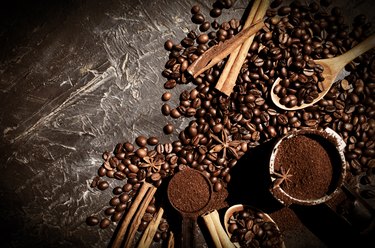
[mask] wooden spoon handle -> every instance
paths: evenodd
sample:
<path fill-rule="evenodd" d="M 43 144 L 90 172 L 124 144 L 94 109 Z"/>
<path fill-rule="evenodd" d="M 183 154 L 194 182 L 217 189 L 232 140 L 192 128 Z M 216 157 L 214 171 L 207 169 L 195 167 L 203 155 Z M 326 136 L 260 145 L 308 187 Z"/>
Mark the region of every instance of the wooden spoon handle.
<path fill-rule="evenodd" d="M 337 62 L 338 62 L 336 66 L 342 68 L 356 58 L 371 49 L 375 47 L 375 34 L 373 34 L 367 38 L 356 46 L 345 53 L 337 57 Z"/>
<path fill-rule="evenodd" d="M 196 242 L 196 237 L 195 239 L 196 231 L 196 220 L 193 218 L 186 217 L 184 216 L 182 220 L 182 227 L 181 234 L 180 247 L 183 248 L 195 248 L 197 247 Z"/>

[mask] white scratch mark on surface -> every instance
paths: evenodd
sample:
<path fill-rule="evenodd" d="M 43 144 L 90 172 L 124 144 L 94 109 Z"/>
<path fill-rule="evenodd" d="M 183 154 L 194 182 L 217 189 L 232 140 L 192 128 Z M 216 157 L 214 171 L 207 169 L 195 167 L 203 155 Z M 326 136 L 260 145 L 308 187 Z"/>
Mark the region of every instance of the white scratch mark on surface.
<path fill-rule="evenodd" d="M 73 87 L 73 84 L 69 76 L 68 79 L 68 80 L 63 81 L 60 85 L 60 87 L 66 84 L 68 84 Z"/>
<path fill-rule="evenodd" d="M 75 147 L 67 146 L 60 143 L 52 143 L 54 144 L 62 147 L 68 149 L 75 151 L 77 150 Z"/>
<path fill-rule="evenodd" d="M 73 92 L 71 94 L 66 100 L 47 115 L 39 119 L 34 125 L 24 132 L 17 136 L 11 140 L 12 143 L 16 141 L 26 137 L 32 133 L 40 126 L 44 124 L 50 120 L 55 116 L 61 111 L 67 107 L 74 103 L 74 101 L 78 98 L 83 94 L 93 91 L 106 82 L 115 76 L 115 69 L 111 65 L 108 69 L 101 74 L 95 77 L 80 88 Z M 44 110 L 43 108 L 36 113 L 38 114 Z"/>
<path fill-rule="evenodd" d="M 129 56 L 127 52 L 124 56 L 122 56 L 121 68 L 121 72 L 124 73 L 125 73 L 125 71 L 127 67 L 129 60 Z"/>

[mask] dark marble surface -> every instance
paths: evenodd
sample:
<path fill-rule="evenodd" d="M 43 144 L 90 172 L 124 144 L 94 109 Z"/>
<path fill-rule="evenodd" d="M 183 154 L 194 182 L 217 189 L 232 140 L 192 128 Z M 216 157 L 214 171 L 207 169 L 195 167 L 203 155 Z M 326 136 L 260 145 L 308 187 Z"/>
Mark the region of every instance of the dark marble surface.
<path fill-rule="evenodd" d="M 0 54 L 0 194 L 0 242 L 2 247 L 106 247 L 115 229 L 114 225 L 105 230 L 87 226 L 84 221 L 88 215 L 102 212 L 112 195 L 109 189 L 103 192 L 89 188 L 91 180 L 102 162 L 101 155 L 103 151 L 112 151 L 117 142 L 133 141 L 139 134 L 159 136 L 162 142 L 175 140 L 178 132 L 186 126 L 189 120 L 185 119 L 174 121 L 176 129 L 173 135 L 163 137 L 162 128 L 169 120 L 160 113 L 163 80 L 161 73 L 168 54 L 163 48 L 164 41 L 169 38 L 179 42 L 189 30 L 197 27 L 190 22 L 190 7 L 198 1 L 207 14 L 213 1 L 121 0 L 95 1 L 21 1 L 17 0 L 1 7 Z M 373 17 L 371 1 L 346 1 L 345 8 L 353 15 L 363 13 Z M 225 12 L 221 19 L 240 18 L 248 1 L 237 1 L 234 8 Z M 325 245 L 305 227 L 305 233 L 315 246 Z M 177 94 L 184 88 L 179 86 L 171 103 L 177 103 Z M 289 247 L 299 247 L 295 240 Z M 111 188 L 119 182 L 110 181 Z M 303 242 L 304 238 L 300 236 L 297 242 Z"/>

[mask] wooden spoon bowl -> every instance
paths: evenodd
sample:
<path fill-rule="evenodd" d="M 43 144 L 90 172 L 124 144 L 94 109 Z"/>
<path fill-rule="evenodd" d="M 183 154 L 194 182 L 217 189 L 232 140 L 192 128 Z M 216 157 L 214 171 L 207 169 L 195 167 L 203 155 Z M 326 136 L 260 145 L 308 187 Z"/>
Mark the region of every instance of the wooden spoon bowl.
<path fill-rule="evenodd" d="M 224 223 L 225 229 L 230 239 L 232 235 L 229 231 L 229 221 L 231 217 L 235 212 L 239 212 L 245 209 L 246 208 L 248 208 L 254 211 L 255 212 L 261 213 L 263 217 L 262 217 L 264 221 L 269 222 L 271 222 L 275 224 L 278 231 L 280 231 L 277 225 L 273 219 L 267 214 L 258 209 L 255 208 L 250 206 L 241 204 L 236 204 L 238 205 L 234 205 L 227 209 L 224 216 Z M 240 247 L 240 244 L 237 242 L 233 243 L 236 247 Z M 281 247 L 285 248 L 285 244 L 283 240 Z"/>
<path fill-rule="evenodd" d="M 331 87 L 334 83 L 336 78 L 341 71 L 346 65 L 359 56 L 371 49 L 375 47 L 375 34 L 373 34 L 353 48 L 345 53 L 339 56 L 333 58 L 317 60 L 313 60 L 316 64 L 320 64 L 324 69 L 322 75 L 325 78 L 320 87 L 321 91 L 319 94 L 319 96 L 309 103 L 304 103 L 299 106 L 288 107 L 280 103 L 280 97 L 274 93 L 274 88 L 278 85 L 281 80 L 280 77 L 276 79 L 271 89 L 271 98 L 274 104 L 278 107 L 285 110 L 296 110 L 305 108 L 311 106 L 323 98 L 327 93 Z"/>

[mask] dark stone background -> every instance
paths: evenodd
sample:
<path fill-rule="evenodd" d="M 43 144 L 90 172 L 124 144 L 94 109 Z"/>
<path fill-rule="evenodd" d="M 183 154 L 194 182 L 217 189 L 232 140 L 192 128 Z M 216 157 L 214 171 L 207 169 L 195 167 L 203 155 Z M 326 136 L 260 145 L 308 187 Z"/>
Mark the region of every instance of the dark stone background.
<path fill-rule="evenodd" d="M 0 13 L 0 208 L 0 247 L 106 247 L 115 229 L 114 225 L 105 230 L 87 226 L 84 221 L 89 214 L 100 213 L 106 207 L 111 196 L 110 190 L 103 192 L 91 189 L 89 185 L 102 161 L 101 154 L 105 151 L 112 151 L 117 142 L 133 141 L 139 134 L 159 136 L 162 142 L 175 140 L 178 132 L 186 126 L 189 119 L 174 121 L 176 129 L 173 135 L 163 137 L 162 128 L 169 120 L 160 113 L 162 86 L 164 82 L 161 72 L 167 59 L 167 52 L 162 48 L 166 39 L 171 38 L 176 42 L 180 41 L 188 31 L 197 27 L 190 20 L 190 8 L 195 3 L 200 3 L 207 17 L 212 1 L 120 0 L 12 1 L 1 2 Z M 301 222 L 298 234 L 288 233 L 287 247 L 314 247 L 327 245 Z M 348 18 L 362 12 L 374 20 L 372 1 L 337 1 L 346 11 Z M 234 8 L 226 11 L 220 20 L 228 20 L 234 16 L 240 18 L 248 2 L 241 0 L 236 3 Z M 171 103 L 177 103 L 177 94 L 184 88 L 179 86 Z M 118 182 L 110 181 L 112 188 Z M 289 218 L 285 212 L 284 219 Z"/>

